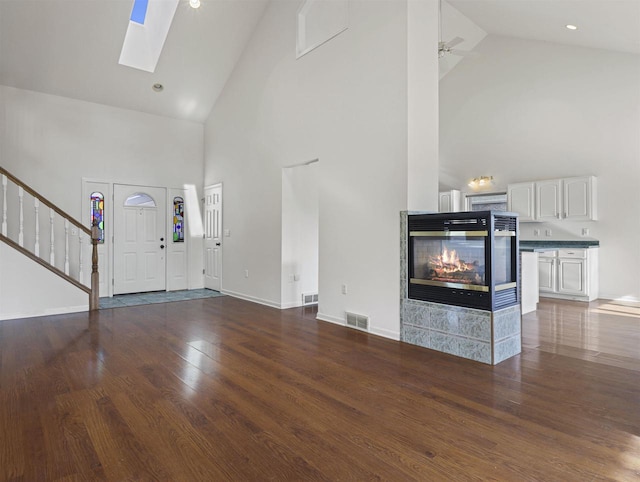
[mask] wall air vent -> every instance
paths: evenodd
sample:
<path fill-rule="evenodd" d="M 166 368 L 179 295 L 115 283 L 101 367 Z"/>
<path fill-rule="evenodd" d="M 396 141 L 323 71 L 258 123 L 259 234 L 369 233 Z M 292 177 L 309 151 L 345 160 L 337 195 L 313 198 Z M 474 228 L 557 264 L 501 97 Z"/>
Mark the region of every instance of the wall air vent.
<path fill-rule="evenodd" d="M 303 293 L 302 296 L 302 302 L 303 306 L 313 305 L 318 303 L 318 294 L 316 293 Z"/>
<path fill-rule="evenodd" d="M 358 314 L 349 312 L 346 312 L 346 325 L 350 327 L 366 331 L 370 330 L 369 329 L 369 317 L 365 315 Z"/>

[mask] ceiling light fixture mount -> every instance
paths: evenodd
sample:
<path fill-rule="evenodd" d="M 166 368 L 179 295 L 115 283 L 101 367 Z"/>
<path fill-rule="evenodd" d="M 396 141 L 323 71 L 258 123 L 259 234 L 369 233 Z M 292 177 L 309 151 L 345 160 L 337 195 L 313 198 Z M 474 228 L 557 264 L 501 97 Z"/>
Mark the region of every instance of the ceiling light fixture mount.
<path fill-rule="evenodd" d="M 196 9 L 200 7 L 201 5 L 201 1 L 199 0 L 189 0 L 189 4 L 192 8 Z"/>
<path fill-rule="evenodd" d="M 152 86 L 152 90 L 156 92 L 161 92 L 165 89 L 164 88 L 163 84 L 159 83 L 154 83 Z"/>
<path fill-rule="evenodd" d="M 473 178 L 468 184 L 469 187 L 473 188 L 477 188 L 487 186 L 493 184 L 493 176 L 481 176 L 479 177 Z"/>

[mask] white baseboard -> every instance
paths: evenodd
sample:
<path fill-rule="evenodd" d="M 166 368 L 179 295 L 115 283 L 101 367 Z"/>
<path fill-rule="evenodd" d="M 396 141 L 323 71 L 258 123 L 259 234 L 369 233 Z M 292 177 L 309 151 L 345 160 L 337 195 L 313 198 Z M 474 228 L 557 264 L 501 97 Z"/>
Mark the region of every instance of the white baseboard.
<path fill-rule="evenodd" d="M 622 297 L 618 297 L 616 296 L 603 294 L 597 299 L 600 301 L 609 301 L 614 303 L 619 304 L 635 307 L 640 307 L 640 300 L 634 297 L 630 297 L 626 296 Z"/>
<path fill-rule="evenodd" d="M 394 331 L 378 328 L 371 328 L 370 333 L 386 338 L 393 339 L 391 340 L 399 341 L 400 339 L 400 335 L 399 331 Z"/>
<path fill-rule="evenodd" d="M 260 304 L 274 308 L 281 309 L 280 303 L 251 296 L 245 294 L 223 289 L 221 289 L 220 293 L 236 298 Z"/>
<path fill-rule="evenodd" d="M 318 312 L 316 316 L 317 320 L 329 322 L 335 324 L 342 326 L 346 326 L 346 322 L 344 319 L 336 317 Z"/>
<path fill-rule="evenodd" d="M 22 319 L 54 315 L 84 312 L 89 311 L 89 304 L 83 305 L 67 307 L 63 307 L 52 309 L 45 309 L 39 312 L 23 312 L 4 314 L 0 314 L 0 321 L 18 319 Z"/>
<path fill-rule="evenodd" d="M 288 309 L 292 308 L 303 307 L 302 302 L 289 302 L 285 303 L 282 303 L 280 306 L 281 309 Z"/>
<path fill-rule="evenodd" d="M 400 340 L 400 333 L 395 331 L 388 330 L 379 328 L 371 328 L 367 333 L 398 341 Z M 346 327 L 346 321 L 338 317 L 318 312 L 316 318 L 321 321 L 324 321 Z"/>

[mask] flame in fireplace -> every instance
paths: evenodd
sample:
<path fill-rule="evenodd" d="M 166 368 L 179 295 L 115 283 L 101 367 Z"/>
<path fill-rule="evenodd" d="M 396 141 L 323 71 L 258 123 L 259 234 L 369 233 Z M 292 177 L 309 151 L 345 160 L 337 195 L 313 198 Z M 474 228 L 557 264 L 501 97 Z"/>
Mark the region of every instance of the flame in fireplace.
<path fill-rule="evenodd" d="M 433 266 L 442 273 L 449 273 L 471 271 L 477 268 L 474 264 L 466 263 L 458 258 L 457 250 L 448 250 L 447 248 L 443 248 L 441 255 L 435 257 L 430 260 Z"/>

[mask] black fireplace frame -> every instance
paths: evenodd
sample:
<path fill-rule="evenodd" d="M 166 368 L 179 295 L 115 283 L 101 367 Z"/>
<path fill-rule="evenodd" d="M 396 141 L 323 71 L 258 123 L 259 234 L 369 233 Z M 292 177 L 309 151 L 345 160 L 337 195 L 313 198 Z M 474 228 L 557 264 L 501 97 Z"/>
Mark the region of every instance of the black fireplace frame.
<path fill-rule="evenodd" d="M 467 212 L 408 215 L 407 245 L 408 253 L 408 298 L 423 301 L 493 311 L 520 304 L 520 278 L 518 214 L 499 211 L 477 211 Z M 484 249 L 485 261 L 485 285 L 488 291 L 481 291 L 474 287 L 464 288 L 454 284 L 442 283 L 438 286 L 414 282 L 413 238 L 412 233 L 429 232 L 475 232 L 486 232 Z M 494 254 L 495 240 L 497 236 L 508 236 L 511 240 L 511 266 L 513 282 L 497 285 L 494 278 L 495 268 L 495 258 Z"/>

